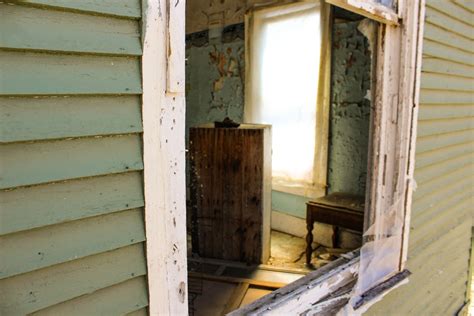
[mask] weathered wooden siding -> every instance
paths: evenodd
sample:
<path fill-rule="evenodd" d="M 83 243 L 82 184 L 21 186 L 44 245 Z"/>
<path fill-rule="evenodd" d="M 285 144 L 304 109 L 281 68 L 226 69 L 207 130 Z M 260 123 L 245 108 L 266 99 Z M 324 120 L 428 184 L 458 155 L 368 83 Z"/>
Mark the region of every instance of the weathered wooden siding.
<path fill-rule="evenodd" d="M 427 0 L 426 14 L 417 141 L 415 177 L 418 187 L 414 195 L 408 255 L 408 268 L 413 274 L 408 285 L 403 286 L 391 293 L 369 310 L 369 314 L 378 315 L 454 315 L 463 305 L 466 297 L 474 199 L 474 164 L 474 107 L 473 103 L 474 95 L 474 21 L 472 1 Z"/>
<path fill-rule="evenodd" d="M 144 218 L 141 97 L 141 9 L 139 0 L 101 0 L 81 1 L 59 0 L 26 0 L 20 4 L 0 3 L 0 137 L 0 254 L 0 315 L 15 315 L 31 313 L 42 315 L 145 314 L 148 303 L 147 295 Z"/>

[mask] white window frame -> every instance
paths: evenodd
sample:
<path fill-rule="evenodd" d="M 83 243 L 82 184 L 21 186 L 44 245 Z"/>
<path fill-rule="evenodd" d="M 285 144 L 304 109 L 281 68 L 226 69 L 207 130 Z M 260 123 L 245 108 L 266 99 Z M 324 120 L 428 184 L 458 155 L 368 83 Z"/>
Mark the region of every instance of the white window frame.
<path fill-rule="evenodd" d="M 400 217 L 403 223 L 400 244 L 395 247 L 399 254 L 399 264 L 395 270 L 376 281 L 376 285 L 364 293 L 354 293 L 353 283 L 367 277 L 360 273 L 360 262 L 364 259 L 364 253 L 352 252 L 297 281 L 272 293 L 233 313 L 234 315 L 251 314 L 258 309 L 263 314 L 285 311 L 313 314 L 330 309 L 336 311 L 343 307 L 347 313 L 359 314 L 395 287 L 402 285 L 408 274 L 404 270 L 406 261 L 412 196 L 418 100 L 424 9 L 424 0 L 413 0 L 398 5 L 399 20 L 395 21 L 376 10 L 353 5 L 357 0 L 344 0 L 346 8 L 335 0 L 326 0 L 346 9 L 369 16 L 382 23 L 379 32 L 377 51 L 377 76 L 374 95 L 374 113 L 372 121 L 372 156 L 369 192 L 366 211 L 366 228 L 371 228 L 380 234 L 374 238 L 383 238 L 387 221 L 387 212 L 392 211 Z M 143 0 L 144 20 L 144 38 L 142 64 L 143 98 L 145 216 L 149 305 L 149 314 L 154 315 L 187 315 L 187 282 L 184 131 L 185 127 L 184 76 L 185 1 L 159 0 Z M 386 250 L 383 245 L 375 248 L 378 254 Z M 324 11 L 330 7 L 323 3 Z M 374 271 L 380 271 L 375 264 Z"/>
<path fill-rule="evenodd" d="M 285 181 L 281 179 L 272 178 L 272 190 L 313 198 L 324 196 L 327 188 L 327 177 L 329 118 L 330 100 L 330 51 L 331 45 L 327 45 L 331 40 L 331 36 L 329 12 L 321 7 L 321 40 L 320 69 L 318 83 L 318 91 L 316 107 L 316 121 L 315 144 L 315 150 L 313 162 L 313 185 L 310 186 L 302 184 Z M 309 3 L 318 5 L 320 1 L 295 1 L 294 3 L 281 5 L 257 7 L 250 8 L 245 16 L 245 81 L 245 104 L 249 104 L 253 93 L 252 89 L 253 85 L 251 80 L 253 67 L 252 63 L 250 50 L 252 45 L 254 18 L 255 13 L 273 10 L 275 6 L 282 10 L 288 10 L 289 12 L 301 9 L 292 9 L 296 5 L 300 6 L 303 3 Z M 244 122 L 253 122 L 253 118 L 246 107 L 244 110 Z"/>
<path fill-rule="evenodd" d="M 327 0 L 326 2 L 363 15 L 380 23 L 376 43 L 376 62 L 373 88 L 373 112 L 371 118 L 371 137 L 367 195 L 366 199 L 364 244 L 360 251 L 353 252 L 291 284 L 272 293 L 251 304 L 232 313 L 232 315 L 273 314 L 280 314 L 284 313 L 313 315 L 322 312 L 334 314 L 342 309 L 346 315 L 357 315 L 361 314 L 395 288 L 407 283 L 410 272 L 405 269 L 407 254 L 412 195 L 415 184 L 414 177 L 414 167 L 423 35 L 424 12 L 425 0 L 416 0 L 404 3 L 398 2 L 398 12 L 371 1 L 347 0 Z M 394 265 L 388 268 L 379 263 L 386 259 L 388 254 L 393 260 Z M 393 224 L 400 229 L 392 231 Z"/>
<path fill-rule="evenodd" d="M 148 309 L 150 315 L 188 315 L 187 276 L 186 208 L 185 171 L 185 16 L 185 0 L 142 0 L 143 18 L 143 41 L 142 74 L 143 95 L 142 100 L 143 134 L 144 186 L 147 271 L 149 304 Z"/>

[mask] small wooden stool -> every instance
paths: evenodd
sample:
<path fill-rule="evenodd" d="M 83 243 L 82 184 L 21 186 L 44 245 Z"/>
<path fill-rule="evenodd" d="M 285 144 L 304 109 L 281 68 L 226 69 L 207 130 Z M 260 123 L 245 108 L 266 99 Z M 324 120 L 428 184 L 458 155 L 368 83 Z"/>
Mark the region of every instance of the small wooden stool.
<path fill-rule="evenodd" d="M 337 192 L 314 200 L 307 203 L 307 213 L 306 217 L 307 231 L 306 241 L 307 245 L 306 250 L 306 264 L 309 265 L 311 264 L 313 233 L 314 222 L 318 222 L 328 224 L 334 226 L 333 243 L 335 248 L 337 244 L 338 227 L 354 230 L 362 233 L 364 220 L 364 197 L 355 195 Z"/>

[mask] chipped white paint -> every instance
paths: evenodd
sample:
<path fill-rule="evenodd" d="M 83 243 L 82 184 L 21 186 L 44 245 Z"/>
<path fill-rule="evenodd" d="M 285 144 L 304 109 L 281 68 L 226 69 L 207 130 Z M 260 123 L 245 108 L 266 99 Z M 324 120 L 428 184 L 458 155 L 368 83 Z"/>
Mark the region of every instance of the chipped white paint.
<path fill-rule="evenodd" d="M 280 289 L 273 292 L 250 304 L 229 314 L 233 316 L 242 315 L 296 315 L 301 314 L 309 310 L 316 303 L 324 303 L 319 301 L 330 293 L 335 291 L 348 284 L 355 281 L 358 272 L 359 258 L 358 252 L 352 252 L 347 254 L 347 258 L 342 258 L 330 263 L 326 266 L 308 274 L 308 275 Z"/>
<path fill-rule="evenodd" d="M 326 0 L 326 2 L 343 8 L 382 23 L 390 25 L 398 25 L 398 15 L 395 11 L 388 7 L 378 3 L 372 0 Z"/>
<path fill-rule="evenodd" d="M 143 118 L 145 214 L 149 304 L 149 314 L 154 315 L 187 315 L 187 283 L 185 205 L 185 157 L 184 130 L 185 122 L 184 75 L 184 30 L 185 19 L 184 12 L 185 0 L 144 0 L 144 38 L 142 64 L 143 88 Z M 168 28 L 168 21 L 172 22 L 173 28 Z"/>

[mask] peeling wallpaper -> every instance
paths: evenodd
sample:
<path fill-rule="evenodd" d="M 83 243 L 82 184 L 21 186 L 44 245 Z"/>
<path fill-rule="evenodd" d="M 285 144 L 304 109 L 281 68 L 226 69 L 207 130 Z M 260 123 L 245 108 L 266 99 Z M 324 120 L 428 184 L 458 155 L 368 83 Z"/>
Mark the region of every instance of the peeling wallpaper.
<path fill-rule="evenodd" d="M 244 91 L 244 72 L 245 68 L 244 29 L 243 24 L 225 27 L 221 38 L 215 38 L 210 40 L 208 31 L 187 36 L 186 55 L 186 97 L 187 101 L 186 118 L 186 139 L 188 139 L 188 131 L 189 127 L 211 122 L 229 117 L 238 122 L 243 121 Z"/>

